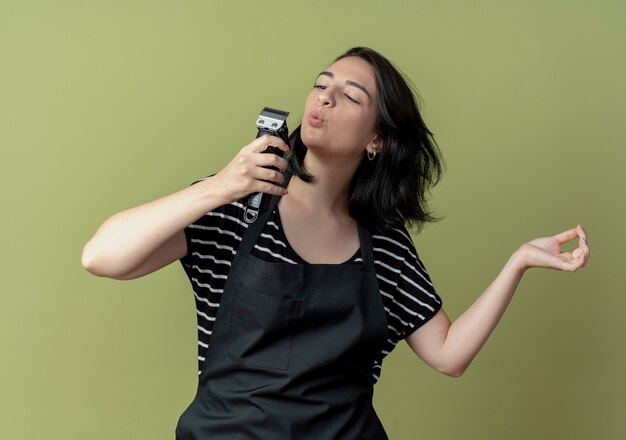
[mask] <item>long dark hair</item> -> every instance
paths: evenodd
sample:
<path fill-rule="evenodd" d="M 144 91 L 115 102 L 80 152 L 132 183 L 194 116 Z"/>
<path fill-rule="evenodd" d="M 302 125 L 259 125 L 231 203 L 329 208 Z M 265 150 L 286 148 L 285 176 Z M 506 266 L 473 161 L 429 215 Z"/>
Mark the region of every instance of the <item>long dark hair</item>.
<path fill-rule="evenodd" d="M 424 223 L 437 220 L 427 208 L 427 197 L 430 189 L 438 183 L 443 171 L 443 162 L 440 151 L 431 133 L 420 115 L 416 101 L 417 94 L 408 80 L 381 54 L 369 48 L 355 47 L 336 58 L 335 61 L 352 56 L 360 57 L 372 66 L 376 76 L 376 84 L 379 98 L 377 128 L 383 139 L 383 150 L 371 161 L 364 156 L 351 183 L 349 212 L 352 217 L 374 231 L 382 231 L 402 225 L 413 226 L 419 230 Z M 304 169 L 304 159 L 307 149 L 300 136 L 300 125 L 290 135 L 292 150 L 289 160 L 290 171 L 306 182 L 310 182 L 315 178 Z"/>

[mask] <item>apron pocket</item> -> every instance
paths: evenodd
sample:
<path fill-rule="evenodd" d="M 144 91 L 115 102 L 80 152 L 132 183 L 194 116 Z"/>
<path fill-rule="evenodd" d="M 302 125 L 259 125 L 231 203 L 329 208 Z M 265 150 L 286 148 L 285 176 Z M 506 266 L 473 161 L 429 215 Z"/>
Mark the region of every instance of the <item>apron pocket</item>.
<path fill-rule="evenodd" d="M 297 300 L 271 296 L 259 291 L 237 284 L 235 288 L 233 306 L 230 321 L 230 331 L 228 347 L 228 351 L 232 360 L 242 365 L 254 367 L 286 370 L 288 367 L 293 336 L 301 302 Z"/>

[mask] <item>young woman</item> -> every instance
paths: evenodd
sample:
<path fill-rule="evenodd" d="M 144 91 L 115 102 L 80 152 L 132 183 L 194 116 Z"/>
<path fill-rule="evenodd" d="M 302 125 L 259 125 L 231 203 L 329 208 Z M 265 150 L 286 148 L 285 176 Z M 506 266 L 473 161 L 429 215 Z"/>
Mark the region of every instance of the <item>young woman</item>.
<path fill-rule="evenodd" d="M 93 274 L 119 279 L 138 278 L 180 259 L 191 282 L 196 299 L 199 341 L 199 383 L 196 397 L 181 417 L 175 433 L 179 439 L 219 438 L 224 439 L 381 439 L 388 438 L 372 406 L 373 386 L 379 375 L 383 359 L 403 338 L 423 361 L 444 374 L 456 377 L 464 372 L 500 319 L 526 269 L 536 266 L 573 272 L 586 264 L 589 254 L 586 233 L 580 226 L 551 237 L 535 239 L 516 250 L 492 284 L 453 324 L 449 321 L 404 225 L 432 221 L 425 203 L 427 190 L 438 181 L 441 171 L 439 152 L 416 107 L 414 95 L 401 75 L 383 56 L 368 48 L 353 48 L 320 73 L 306 101 L 302 124 L 291 135 L 292 150 L 278 137 L 264 136 L 245 146 L 223 170 L 176 193 L 114 215 L 103 224 L 83 250 L 83 266 Z M 256 191 L 272 195 L 271 207 L 251 225 L 245 223 L 243 198 Z M 288 160 L 262 152 L 271 145 L 289 153 Z M 579 247 L 572 252 L 561 252 L 560 244 L 579 238 Z"/>

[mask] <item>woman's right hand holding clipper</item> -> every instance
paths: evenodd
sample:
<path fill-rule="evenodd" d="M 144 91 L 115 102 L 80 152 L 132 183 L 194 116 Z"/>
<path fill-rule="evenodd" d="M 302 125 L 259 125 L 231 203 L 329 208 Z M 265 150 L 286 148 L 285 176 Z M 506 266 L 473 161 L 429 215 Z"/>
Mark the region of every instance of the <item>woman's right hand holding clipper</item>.
<path fill-rule="evenodd" d="M 265 152 L 270 146 L 278 148 L 285 152 L 289 152 L 289 147 L 281 138 L 266 135 L 258 138 L 249 144 L 243 147 L 228 165 L 207 181 L 207 185 L 211 185 L 214 191 L 219 191 L 223 204 L 234 202 L 252 193 L 260 192 L 275 195 L 284 195 L 288 192 L 279 186 L 284 180 L 283 172 L 287 169 L 287 161 L 278 155 Z M 267 167 L 277 168 L 272 169 Z"/>

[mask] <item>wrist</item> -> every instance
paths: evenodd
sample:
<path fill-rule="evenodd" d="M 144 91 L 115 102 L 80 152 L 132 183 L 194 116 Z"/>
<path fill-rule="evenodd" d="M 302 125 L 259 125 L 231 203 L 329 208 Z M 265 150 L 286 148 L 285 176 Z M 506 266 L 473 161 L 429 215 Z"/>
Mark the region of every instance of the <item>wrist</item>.
<path fill-rule="evenodd" d="M 521 276 L 526 272 L 526 270 L 530 268 L 526 261 L 523 246 L 522 246 L 513 253 L 509 259 L 509 263 L 513 270 Z"/>
<path fill-rule="evenodd" d="M 203 203 L 211 208 L 211 210 L 229 203 L 233 201 L 228 199 L 225 194 L 222 187 L 219 183 L 219 179 L 217 179 L 217 175 L 212 175 L 200 181 L 197 185 L 201 190 L 199 195 Z"/>

